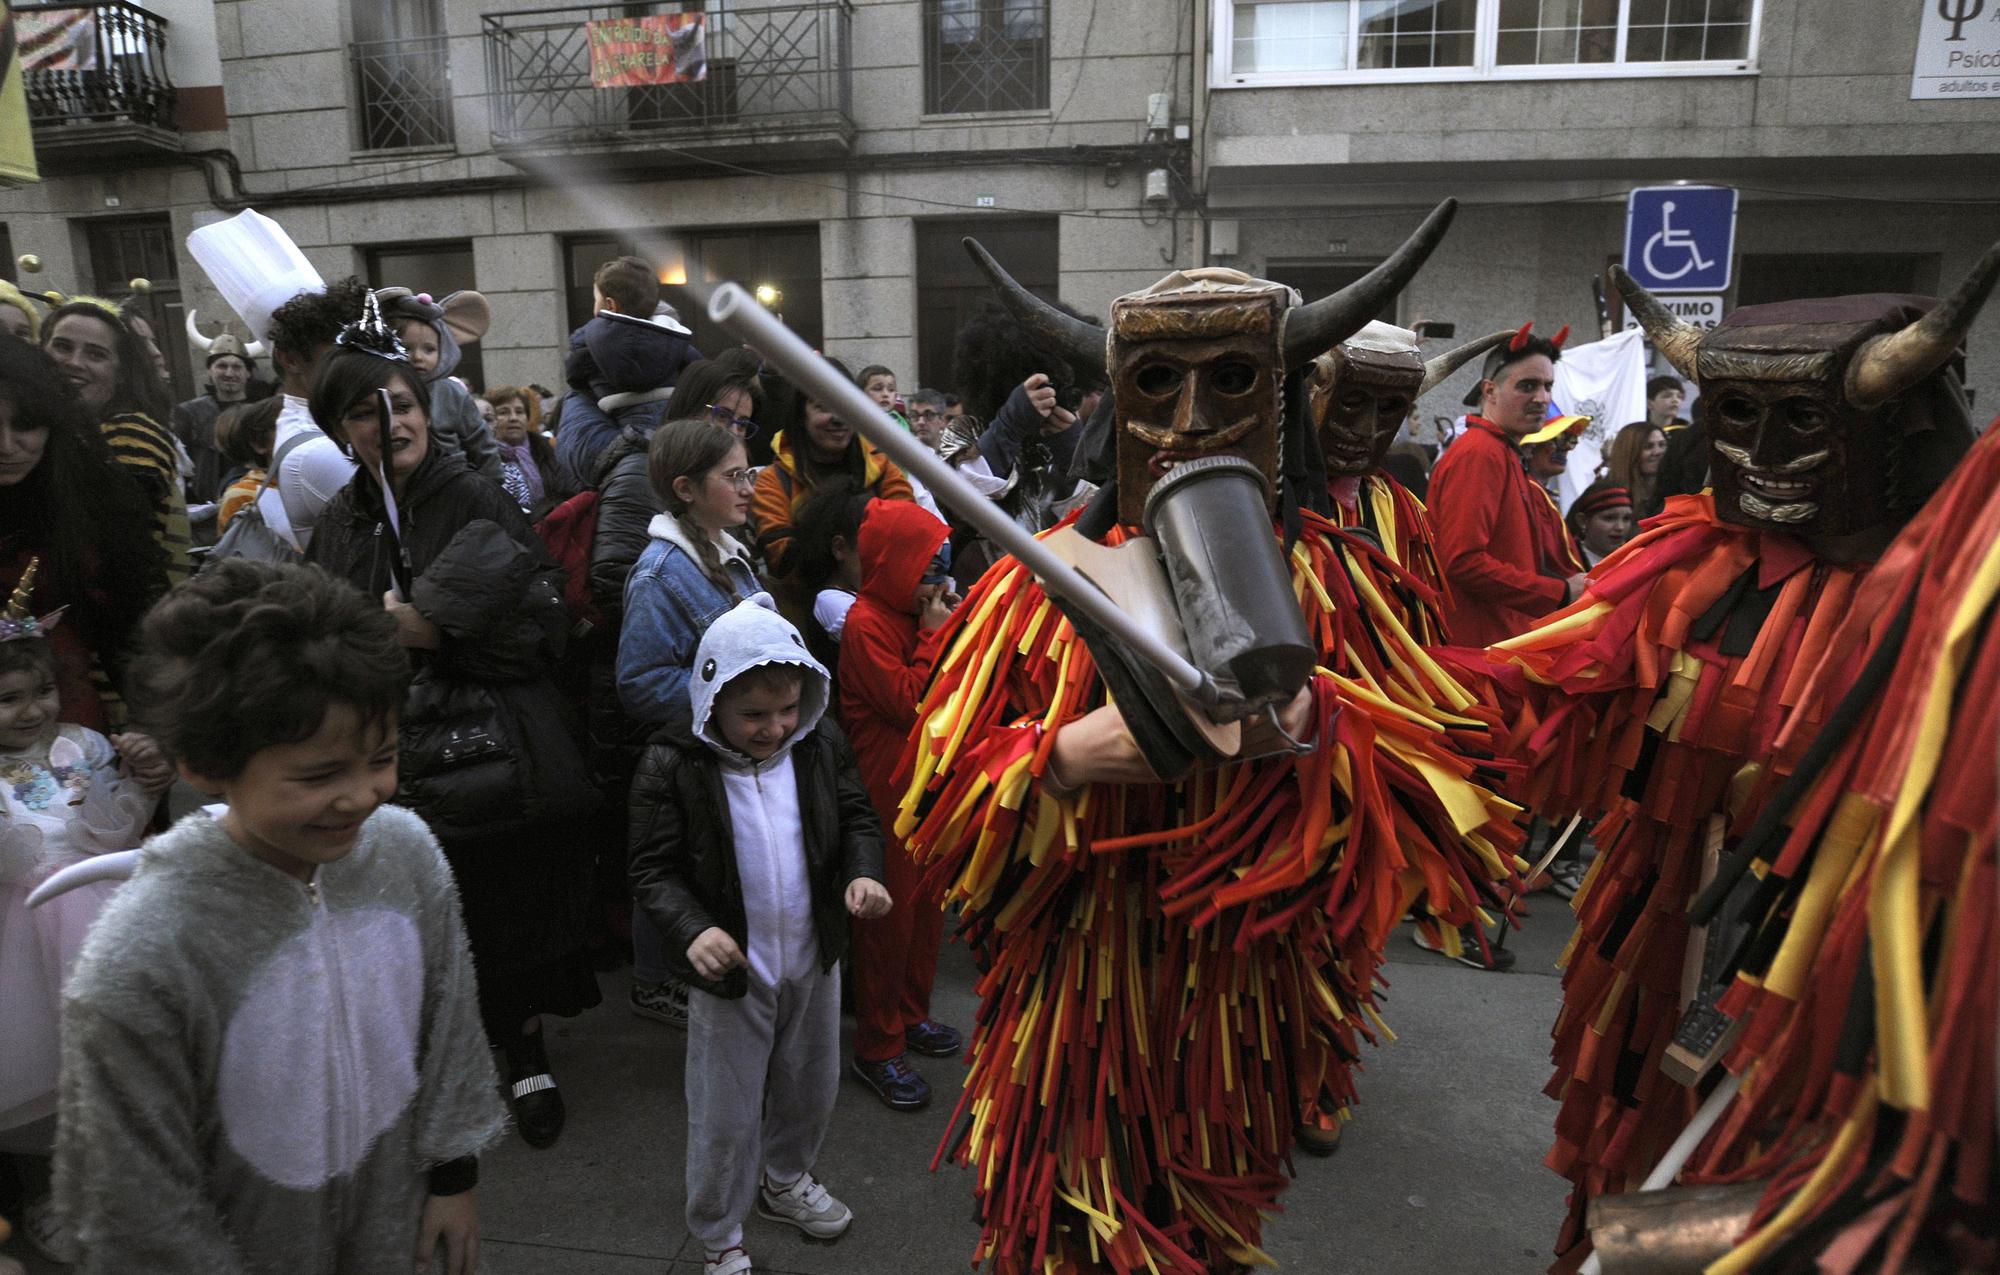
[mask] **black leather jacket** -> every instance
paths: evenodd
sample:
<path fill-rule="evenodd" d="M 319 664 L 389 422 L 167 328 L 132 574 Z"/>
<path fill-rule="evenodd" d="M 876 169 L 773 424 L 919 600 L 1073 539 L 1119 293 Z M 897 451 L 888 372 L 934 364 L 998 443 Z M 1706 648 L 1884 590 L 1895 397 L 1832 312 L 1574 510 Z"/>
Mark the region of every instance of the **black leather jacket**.
<path fill-rule="evenodd" d="M 747 993 L 747 971 L 739 966 L 714 983 L 697 975 L 686 957 L 689 946 L 705 929 L 720 926 L 748 953 L 749 940 L 720 758 L 704 744 L 663 734 L 647 747 L 633 781 L 629 805 L 630 875 L 635 898 L 662 932 L 669 968 L 691 986 L 729 1000 Z M 792 746 L 814 923 L 822 968 L 829 971 L 847 952 L 850 935 L 844 893 L 854 879 L 883 879 L 883 842 L 879 822 L 864 788 L 848 741 L 831 719 L 825 719 Z"/>

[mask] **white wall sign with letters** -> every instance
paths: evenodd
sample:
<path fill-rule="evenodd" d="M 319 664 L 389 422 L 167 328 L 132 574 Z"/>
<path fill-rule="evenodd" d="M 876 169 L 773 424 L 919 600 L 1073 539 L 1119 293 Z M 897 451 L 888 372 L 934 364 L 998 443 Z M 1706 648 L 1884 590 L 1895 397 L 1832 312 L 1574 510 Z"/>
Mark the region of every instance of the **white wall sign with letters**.
<path fill-rule="evenodd" d="M 2000 0 L 1923 0 L 1921 24 L 1910 93 L 1912 100 L 2000 97 Z"/>

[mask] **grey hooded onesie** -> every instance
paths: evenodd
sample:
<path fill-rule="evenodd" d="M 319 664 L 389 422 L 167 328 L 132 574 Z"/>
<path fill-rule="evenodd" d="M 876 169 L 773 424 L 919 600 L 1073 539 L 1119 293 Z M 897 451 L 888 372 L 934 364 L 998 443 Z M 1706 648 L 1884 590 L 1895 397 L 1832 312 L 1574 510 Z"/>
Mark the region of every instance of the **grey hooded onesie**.
<path fill-rule="evenodd" d="M 475 1153 L 500 1136 L 505 1125 L 451 875 L 435 840 L 415 814 L 387 805 L 367 819 L 350 854 L 318 869 L 310 885 L 248 854 L 207 814 L 191 814 L 144 849 L 137 871 L 100 914 L 65 990 L 55 1201 L 83 1253 L 78 1272 L 311 1275 L 410 1270 L 431 1168 Z"/>

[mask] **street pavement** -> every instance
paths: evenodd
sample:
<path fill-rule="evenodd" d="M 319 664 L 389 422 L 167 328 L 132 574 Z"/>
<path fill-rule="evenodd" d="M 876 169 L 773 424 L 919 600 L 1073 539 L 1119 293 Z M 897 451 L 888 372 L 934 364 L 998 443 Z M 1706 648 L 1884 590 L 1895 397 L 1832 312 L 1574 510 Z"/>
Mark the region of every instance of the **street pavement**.
<path fill-rule="evenodd" d="M 1384 1014 L 1398 1038 L 1369 1053 L 1360 1085 L 1362 1104 L 1333 1158 L 1298 1157 L 1298 1179 L 1284 1197 L 1285 1213 L 1266 1226 L 1266 1248 L 1284 1271 L 1307 1275 L 1467 1272 L 1525 1275 L 1541 1272 L 1562 1214 L 1565 1185 L 1540 1163 L 1556 1107 L 1540 1091 L 1548 1075 L 1547 1038 L 1560 999 L 1555 962 L 1569 933 L 1570 913 L 1552 894 L 1534 895 L 1525 929 L 1507 939 L 1520 961 L 1507 975 L 1475 971 L 1415 948 L 1403 926 L 1388 951 Z M 629 1013 L 627 972 L 603 975 L 605 1004 L 574 1020 L 551 1020 L 550 1058 L 568 1105 L 567 1129 L 555 1148 L 535 1152 L 514 1136 L 483 1160 L 480 1199 L 485 1273 L 499 1275 L 700 1275 L 702 1253 L 684 1227 L 683 1033 Z M 768 1275 L 928 1275 L 969 1270 L 974 1239 L 969 1172 L 955 1166 L 928 1168 L 964 1076 L 957 1060 L 924 1060 L 921 1069 L 937 1091 L 932 1107 L 915 1115 L 890 1112 L 848 1075 L 816 1174 L 856 1215 L 850 1231 L 834 1245 L 807 1243 L 795 1230 L 752 1217 L 746 1225 L 746 1249 Z M 941 963 L 933 1011 L 942 1021 L 969 1027 L 974 1009 L 972 964 L 964 947 L 950 944 Z M 26 1258 L 20 1237 L 0 1251 Z M 35 1275 L 64 1268 L 28 1260 Z"/>

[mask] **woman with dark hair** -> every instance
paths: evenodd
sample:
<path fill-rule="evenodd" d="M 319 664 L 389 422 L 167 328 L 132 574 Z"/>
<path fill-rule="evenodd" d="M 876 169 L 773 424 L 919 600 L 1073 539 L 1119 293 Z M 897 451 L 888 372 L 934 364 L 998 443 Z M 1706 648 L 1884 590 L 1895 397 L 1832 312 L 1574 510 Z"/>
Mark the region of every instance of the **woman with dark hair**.
<path fill-rule="evenodd" d="M 1635 422 L 1624 427 L 1618 432 L 1606 454 L 1605 476 L 1615 485 L 1626 489 L 1630 495 L 1635 519 L 1642 520 L 1662 511 L 1666 493 L 1661 482 L 1661 474 L 1668 447 L 1668 436 L 1662 428 L 1649 422 Z"/>
<path fill-rule="evenodd" d="M 803 421 L 796 437 L 790 430 L 772 438 L 773 462 L 757 473 L 751 504 L 751 519 L 758 546 L 774 576 L 787 577 L 793 574 L 792 547 L 795 516 L 822 480 L 835 475 L 847 475 L 861 488 L 880 498 L 910 500 L 915 496 L 909 480 L 893 462 L 860 436 L 850 424 L 837 420 L 823 404 L 807 398 L 800 414 Z M 829 358 L 835 368 L 846 376 L 846 367 Z"/>
<path fill-rule="evenodd" d="M 420 813 L 440 840 L 459 884 L 488 1040 L 504 1053 L 515 1121 L 531 1147 L 551 1146 L 561 1131 L 565 1110 L 548 1068 L 541 1015 L 577 1015 L 600 1001 L 585 942 L 591 863 L 572 835 L 571 821 L 596 805 L 564 701 L 550 680 L 568 632 L 559 572 L 519 507 L 498 486 L 434 444 L 427 387 L 384 327 L 351 324 L 317 373 L 308 404 L 321 429 L 358 464 L 356 476 L 328 503 L 305 559 L 356 585 L 392 613 L 417 671 L 401 718 L 399 802 Z M 385 391 L 392 419 L 384 425 L 378 405 Z M 397 511 L 392 520 L 382 486 L 385 477 Z"/>
<path fill-rule="evenodd" d="M 654 432 L 646 457 L 651 485 L 662 510 L 647 523 L 648 543 L 627 577 L 616 663 L 617 696 L 625 714 L 638 724 L 692 737 L 692 708 L 688 690 L 699 639 L 715 618 L 760 588 L 748 550 L 729 533 L 747 519 L 750 481 L 742 439 L 702 418 L 673 419 Z M 642 910 L 633 909 L 634 960 L 633 1012 L 677 1026 L 687 1025 L 687 987 L 670 979 L 661 935 Z"/>
<path fill-rule="evenodd" d="M 153 504 L 155 538 L 163 553 L 168 586 L 186 578 L 189 572 L 190 527 L 175 438 L 161 423 L 169 412 L 168 396 L 146 345 L 115 308 L 94 299 L 75 299 L 52 310 L 42 327 L 42 344 L 71 385 L 88 418 L 98 426 L 117 461 L 127 469 Z"/>
<path fill-rule="evenodd" d="M 10 596 L 31 562 L 39 562 L 29 609 L 37 616 L 68 608 L 48 637 L 56 656 L 62 718 L 107 734 L 123 727 L 127 715 L 121 692 L 128 644 L 145 612 L 166 589 L 163 555 L 154 538 L 152 512 L 145 494 L 113 457 L 58 368 L 42 350 L 10 336 L 0 335 L 0 589 Z"/>

